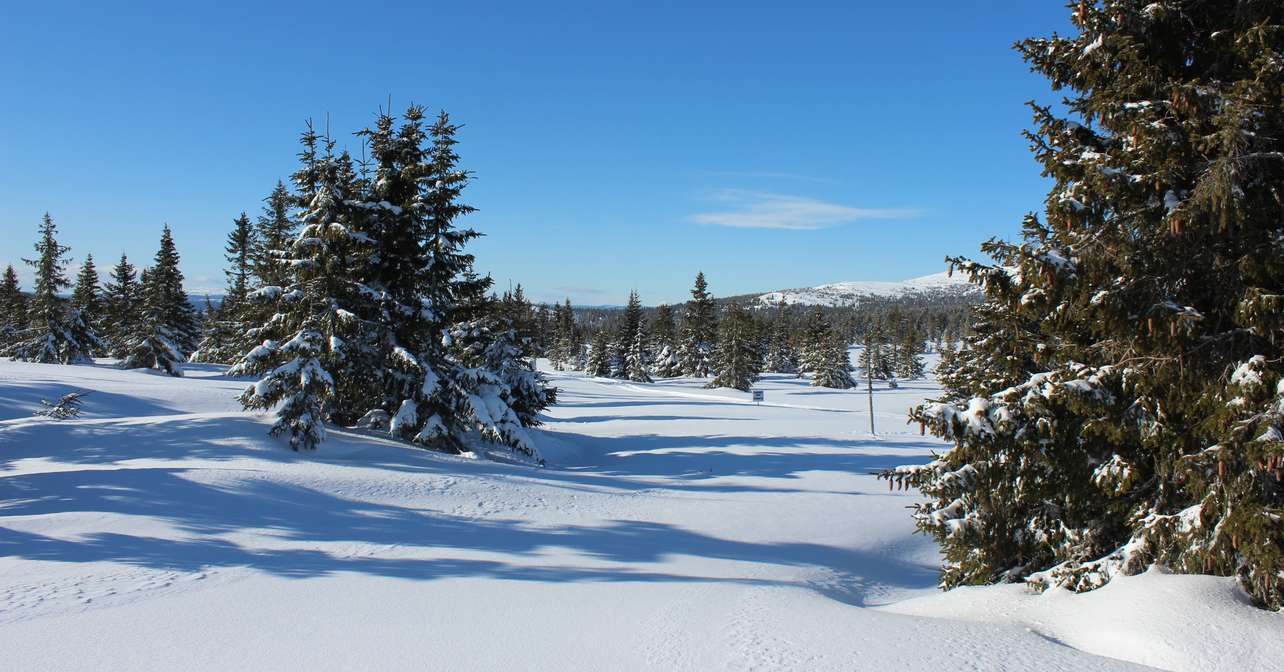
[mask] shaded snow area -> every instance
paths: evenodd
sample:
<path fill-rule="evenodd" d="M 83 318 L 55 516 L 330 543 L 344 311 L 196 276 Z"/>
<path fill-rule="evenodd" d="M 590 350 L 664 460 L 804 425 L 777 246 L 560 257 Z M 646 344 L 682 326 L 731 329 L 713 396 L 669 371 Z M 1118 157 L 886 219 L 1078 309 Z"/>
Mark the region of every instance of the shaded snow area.
<path fill-rule="evenodd" d="M 862 299 L 877 298 L 902 298 L 914 296 L 930 297 L 939 296 L 967 296 L 979 294 L 978 288 L 970 283 L 965 273 L 951 273 L 943 272 L 898 282 L 876 281 L 852 281 L 832 283 L 810 288 L 803 288 L 775 291 L 757 297 L 758 305 L 773 306 L 784 300 L 785 304 L 798 305 L 845 306 L 860 303 Z"/>
<path fill-rule="evenodd" d="M 0 661 L 4 670 L 814 670 L 1140 670 L 1268 670 L 1284 659 L 1284 617 L 1247 607 L 1230 580 L 1151 573 L 1122 580 L 1092 595 L 1032 594 L 1019 585 L 936 591 L 937 552 L 930 540 L 913 534 L 908 493 L 890 492 L 867 472 L 927 458 L 940 444 L 904 424 L 905 409 L 936 389 L 922 382 L 876 392 L 880 437 L 868 435 L 864 392 L 815 389 L 780 375 L 763 381 L 767 402 L 756 407 L 741 392 L 701 390 L 700 380 L 637 384 L 551 373 L 561 398 L 537 437 L 549 463 L 546 469 L 434 454 L 380 438 L 336 430 L 314 454 L 298 455 L 265 434 L 270 418 L 240 411 L 234 397 L 247 383 L 225 378 L 218 367 L 191 366 L 182 380 L 138 371 L 0 362 Z M 31 416 L 40 402 L 73 390 L 89 390 L 81 419 L 58 421 Z"/>

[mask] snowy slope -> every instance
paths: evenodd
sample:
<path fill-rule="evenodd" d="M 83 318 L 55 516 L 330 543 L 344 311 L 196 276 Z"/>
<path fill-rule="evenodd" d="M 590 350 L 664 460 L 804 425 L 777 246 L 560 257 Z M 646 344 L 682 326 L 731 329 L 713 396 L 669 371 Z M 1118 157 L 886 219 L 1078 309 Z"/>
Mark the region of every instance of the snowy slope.
<path fill-rule="evenodd" d="M 968 282 L 965 274 L 942 272 L 898 282 L 864 281 L 841 282 L 822 285 L 816 287 L 782 290 L 761 295 L 756 299 L 760 305 L 774 305 L 783 300 L 788 304 L 834 306 L 842 306 L 858 303 L 863 299 L 876 298 L 900 298 L 912 296 L 937 297 L 967 296 L 977 293 L 976 287 Z"/>
<path fill-rule="evenodd" d="M 782 376 L 763 381 L 767 402 L 758 407 L 738 392 L 705 390 L 689 379 L 648 385 L 553 374 L 562 392 L 540 437 L 550 465 L 547 470 L 437 455 L 373 437 L 337 430 L 313 455 L 297 455 L 264 435 L 269 419 L 239 411 L 233 397 L 245 383 L 221 377 L 218 367 L 197 368 L 185 380 L 100 367 L 65 367 L 4 362 L 0 364 L 0 660 L 11 670 L 441 669 L 602 670 L 1136 670 L 1138 661 L 1174 670 L 1266 670 L 1284 654 L 1280 617 L 1239 604 L 1229 580 L 1200 577 L 1137 576 L 1109 594 L 1033 596 L 1011 585 L 941 594 L 935 590 L 936 547 L 911 531 L 908 494 L 888 491 L 866 472 L 926 457 L 939 444 L 907 431 L 904 409 L 936 388 L 922 382 L 876 393 L 877 438 L 867 434 L 864 393 L 814 389 Z M 81 420 L 54 422 L 29 415 L 39 402 L 72 389 L 92 389 Z M 1119 616 L 1127 612 L 1164 614 L 1159 627 Z M 1238 658 L 1219 655 L 1248 641 L 1252 647 Z"/>

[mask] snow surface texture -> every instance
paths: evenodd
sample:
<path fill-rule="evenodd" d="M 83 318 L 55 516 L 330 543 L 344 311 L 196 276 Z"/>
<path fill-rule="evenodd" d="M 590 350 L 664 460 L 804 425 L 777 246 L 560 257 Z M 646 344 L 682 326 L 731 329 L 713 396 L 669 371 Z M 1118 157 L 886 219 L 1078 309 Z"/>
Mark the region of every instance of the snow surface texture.
<path fill-rule="evenodd" d="M 930 540 L 912 534 L 908 493 L 890 492 L 866 472 L 926 458 L 937 443 L 904 425 L 905 408 L 937 388 L 922 381 L 875 393 L 879 437 L 868 436 L 864 391 L 823 390 L 781 375 L 763 381 L 767 402 L 757 407 L 738 391 L 704 390 L 696 379 L 642 384 L 549 373 L 562 391 L 537 439 L 549 461 L 548 469 L 438 455 L 362 433 L 335 430 L 315 454 L 298 455 L 265 434 L 272 418 L 241 411 L 235 397 L 247 382 L 225 378 L 218 366 L 193 365 L 182 380 L 151 372 L 0 362 L 0 659 L 5 670 L 431 669 L 436 670 L 1139 670 L 1268 670 L 1284 659 L 1284 617 L 1247 607 L 1229 579 L 1151 574 L 1119 580 L 1097 593 L 1035 595 L 1016 585 L 937 592 L 937 553 Z M 89 389 L 80 419 L 59 421 L 32 415 L 39 401 Z"/>
<path fill-rule="evenodd" d="M 979 292 L 976 286 L 969 283 L 966 274 L 941 272 L 899 282 L 861 281 L 840 282 L 822 285 L 816 287 L 782 290 L 761 295 L 756 299 L 759 305 L 770 306 L 778 304 L 782 299 L 789 305 L 847 306 L 860 303 L 862 299 L 877 298 L 903 298 L 917 295 L 926 297 L 937 296 L 968 296 Z"/>

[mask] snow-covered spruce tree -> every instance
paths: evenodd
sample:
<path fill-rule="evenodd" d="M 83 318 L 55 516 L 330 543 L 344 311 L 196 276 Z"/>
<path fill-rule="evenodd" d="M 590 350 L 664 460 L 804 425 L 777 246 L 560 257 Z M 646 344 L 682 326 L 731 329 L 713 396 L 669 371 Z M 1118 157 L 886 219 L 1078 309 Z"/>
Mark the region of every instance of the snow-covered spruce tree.
<path fill-rule="evenodd" d="M 609 377 L 611 373 L 611 347 L 606 330 L 599 330 L 594 334 L 585 368 L 587 375 L 595 377 Z"/>
<path fill-rule="evenodd" d="M 720 330 L 714 365 L 714 379 L 705 386 L 711 388 L 726 387 L 748 392 L 753 383 L 757 380 L 761 370 L 755 325 L 749 314 L 736 303 L 730 303 L 720 323 Z"/>
<path fill-rule="evenodd" d="M 103 305 L 97 270 L 91 254 L 87 254 L 78 273 L 71 298 L 71 307 L 79 312 L 82 320 L 99 335 L 101 342 L 101 322 L 103 315 Z M 101 352 L 95 352 L 91 354 L 97 355 L 104 354 Z"/>
<path fill-rule="evenodd" d="M 194 349 L 199 336 L 198 314 L 183 287 L 183 275 L 179 267 L 180 259 L 169 227 L 165 224 L 153 266 L 144 271 L 141 286 L 142 305 L 140 311 L 139 331 L 131 335 L 119 366 L 126 369 L 151 368 L 163 370 L 173 376 L 182 376 L 182 364 L 187 361 L 187 354 Z"/>
<path fill-rule="evenodd" d="M 565 304 L 555 304 L 553 308 L 553 333 L 548 357 L 553 368 L 558 371 L 567 370 L 574 370 L 576 366 L 575 358 L 577 346 L 575 317 L 568 297 Z"/>
<path fill-rule="evenodd" d="M 229 265 L 225 271 L 227 287 L 223 300 L 206 320 L 205 337 L 190 358 L 193 362 L 235 362 L 254 345 L 248 339 L 252 306 L 249 299 L 253 255 L 256 248 L 255 230 L 247 214 L 243 212 L 233 222 L 233 227 L 228 236 L 225 248 L 225 257 Z"/>
<path fill-rule="evenodd" d="M 917 525 L 940 542 L 946 558 L 942 586 L 1021 580 L 1084 591 L 1158 563 L 1177 571 L 1233 575 L 1257 603 L 1274 609 L 1284 604 L 1284 415 L 1284 268 L 1279 262 L 1284 227 L 1284 5 L 1274 1 L 1204 2 L 1081 2 L 1074 13 L 1079 35 L 1023 41 L 1018 47 L 1033 68 L 1073 95 L 1067 101 L 1072 120 L 1035 104 L 1032 150 L 1053 182 L 1044 219 L 1028 216 L 1021 245 L 992 242 L 982 248 L 998 265 L 962 265 L 985 285 L 986 300 L 955 377 L 956 398 L 915 408 L 912 416 L 955 445 L 929 465 L 892 470 L 883 477 L 919 488 L 930 500 L 916 508 Z M 1018 343 L 1011 354 L 1002 350 L 1005 340 Z"/>
<path fill-rule="evenodd" d="M 15 270 L 12 265 L 7 265 L 0 284 L 0 338 L 5 343 L 9 343 L 16 339 L 17 335 L 27 325 L 27 304 L 26 297 L 23 293 Z"/>
<path fill-rule="evenodd" d="M 824 368 L 827 354 L 827 344 L 832 338 L 832 330 L 820 306 L 816 306 L 809 314 L 801 329 L 801 346 L 799 356 L 799 365 L 797 371 L 800 377 L 805 373 L 809 374 Z"/>
<path fill-rule="evenodd" d="M 683 375 L 702 377 L 708 377 L 712 369 L 712 357 L 716 346 L 717 328 L 716 307 L 712 296 L 708 291 L 706 280 L 702 272 L 698 272 L 691 294 L 692 298 L 686 305 L 678 352 Z"/>
<path fill-rule="evenodd" d="M 862 338 L 862 350 L 858 360 L 858 365 L 862 378 L 872 378 L 880 380 L 891 380 L 895 378 L 896 372 L 892 359 L 894 348 L 889 344 L 886 331 L 881 321 L 875 321 L 866 331 Z"/>
<path fill-rule="evenodd" d="M 257 219 L 251 239 L 250 268 L 255 281 L 251 283 L 255 288 L 267 286 L 283 287 L 292 281 L 292 274 L 288 262 L 299 225 L 294 215 L 294 208 L 299 199 L 295 198 L 284 183 L 279 181 L 273 190 L 264 200 L 264 206 L 260 215 Z"/>
<path fill-rule="evenodd" d="M 787 374 L 796 374 L 799 369 L 799 356 L 794 346 L 794 340 L 787 306 L 782 300 L 777 308 L 776 314 L 770 324 L 770 335 L 767 347 L 764 364 L 764 370 L 769 372 Z"/>
<path fill-rule="evenodd" d="M 160 369 L 170 375 L 181 376 L 184 363 L 198 333 L 198 316 L 182 285 L 182 272 L 178 267 L 178 252 L 167 224 L 160 234 L 160 246 L 153 266 L 143 271 L 143 280 L 140 284 L 139 330 L 129 337 L 120 365 L 123 369 Z"/>
<path fill-rule="evenodd" d="M 345 156 L 334 156 L 334 140 L 318 136 L 310 123 L 301 137 L 300 167 L 293 178 L 304 207 L 301 229 L 279 258 L 291 269 L 286 286 L 266 286 L 256 292 L 258 300 L 270 301 L 277 311 L 256 334 L 264 339 L 229 370 L 230 375 L 257 375 L 263 377 L 240 396 L 244 407 L 268 409 L 278 406 L 272 435 L 289 433 L 292 449 L 312 449 L 325 438 L 324 421 L 335 419 L 352 420 L 368 407 L 371 394 L 377 398 L 378 380 L 371 376 L 367 323 L 361 316 L 367 306 L 353 273 L 363 267 L 370 250 L 350 202 L 351 177 Z"/>
<path fill-rule="evenodd" d="M 835 331 L 820 343 L 819 367 L 814 370 L 811 375 L 811 386 L 823 387 L 835 389 L 848 389 L 856 386 L 851 374 L 853 368 L 850 361 L 847 338 L 843 336 L 841 332 Z"/>
<path fill-rule="evenodd" d="M 457 220 L 475 209 L 459 201 L 470 175 L 459 167 L 455 135 L 458 128 L 443 111 L 425 134 L 423 108 L 411 105 L 400 128 L 394 131 L 392 118 L 381 114 L 375 128 L 361 132 L 369 142 L 376 169 L 367 198 L 361 205 L 371 221 L 370 233 L 376 245 L 368 286 L 380 295 L 390 327 L 378 342 L 385 359 L 384 408 L 396 409 L 389 427 L 393 434 L 433 448 L 453 452 L 472 450 L 476 442 L 499 444 L 530 457 L 537 457 L 536 447 L 510 418 L 520 416 L 503 397 L 501 388 L 490 383 L 495 372 L 468 367 L 451 357 L 449 329 L 469 314 L 459 298 L 484 293 L 491 281 L 472 274 L 473 258 L 463 247 L 480 233 L 458 226 Z"/>
<path fill-rule="evenodd" d="M 92 353 L 102 349 L 102 341 L 82 318 L 79 311 L 70 307 L 57 293 L 69 285 L 65 272 L 69 247 L 59 244 L 56 239 L 56 227 L 50 215 L 46 212 L 39 230 L 40 240 L 33 246 L 38 254 L 37 259 L 23 260 L 34 269 L 34 291 L 27 308 L 27 325 L 17 332 L 14 339 L 0 346 L 0 355 L 31 362 L 73 364 L 90 362 Z"/>
<path fill-rule="evenodd" d="M 895 347 L 897 352 L 895 373 L 897 377 L 908 380 L 912 380 L 922 378 L 925 372 L 925 366 L 922 357 L 924 350 L 924 342 L 916 326 L 911 321 L 905 321 L 903 325 L 901 336 Z"/>
<path fill-rule="evenodd" d="M 665 303 L 657 307 L 651 326 L 652 340 L 655 352 L 652 364 L 652 374 L 657 377 L 664 378 L 674 377 L 682 375 L 681 361 L 678 355 L 678 336 L 672 307 Z"/>
<path fill-rule="evenodd" d="M 102 325 L 107 353 L 114 357 L 125 357 L 130 341 L 140 328 L 141 323 L 142 289 L 134 267 L 128 260 L 127 256 L 122 253 L 119 262 L 113 267 L 103 292 L 103 313 Z"/>
<path fill-rule="evenodd" d="M 643 318 L 641 302 L 635 289 L 630 294 L 627 304 L 619 324 L 614 343 L 615 352 L 611 376 L 639 382 L 652 382 L 649 373 L 651 365 L 651 352 Z"/>
<path fill-rule="evenodd" d="M 491 408 L 487 403 L 487 411 L 498 435 L 523 436 L 528 444 L 532 441 L 525 435 L 525 428 L 540 425 L 539 412 L 556 401 L 556 389 L 549 386 L 544 376 L 535 369 L 533 359 L 523 354 L 516 329 L 509 324 L 506 317 L 502 314 L 482 317 L 452 326 L 450 336 L 454 356 L 468 376 L 472 378 L 481 400 L 496 399 L 503 402 Z"/>

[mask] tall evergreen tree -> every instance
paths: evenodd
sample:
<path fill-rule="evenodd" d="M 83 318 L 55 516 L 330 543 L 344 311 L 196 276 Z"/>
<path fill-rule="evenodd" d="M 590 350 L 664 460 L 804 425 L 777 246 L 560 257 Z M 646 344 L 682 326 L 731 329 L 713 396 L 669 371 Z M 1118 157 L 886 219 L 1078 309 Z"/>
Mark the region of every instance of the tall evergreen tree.
<path fill-rule="evenodd" d="M 674 319 L 672 307 L 666 304 L 662 304 L 656 308 L 651 327 L 652 338 L 656 353 L 653 361 L 652 370 L 655 375 L 662 378 L 674 377 L 682 375 L 681 361 L 678 355 L 678 335 Z"/>
<path fill-rule="evenodd" d="M 725 387 L 745 391 L 749 391 L 753 383 L 758 379 L 761 369 L 755 325 L 749 314 L 736 303 L 730 303 L 720 323 L 720 331 L 714 366 L 714 379 L 706 386 L 710 388 Z"/>
<path fill-rule="evenodd" d="M 912 322 L 907 321 L 902 323 L 902 330 L 899 341 L 895 346 L 897 355 L 895 373 L 897 377 L 908 380 L 922 378 L 925 372 L 925 367 L 922 357 L 924 350 L 924 344 L 920 333 Z"/>
<path fill-rule="evenodd" d="M 103 306 L 98 274 L 91 254 L 87 254 L 78 274 L 71 298 L 71 306 L 75 309 L 80 311 L 82 319 L 97 332 L 102 316 Z"/>
<path fill-rule="evenodd" d="M 264 341 L 244 356 L 229 372 L 234 375 L 258 375 L 263 377 L 240 396 L 245 407 L 268 409 L 279 405 L 272 435 L 289 433 L 291 448 L 310 450 L 325 438 L 324 421 L 338 417 L 352 421 L 371 405 L 363 397 L 379 382 L 371 377 L 367 324 L 361 317 L 362 305 L 360 287 L 353 277 L 369 250 L 350 203 L 352 186 L 342 157 L 335 157 L 333 139 L 319 137 L 310 123 L 301 137 L 300 168 L 293 177 L 299 195 L 305 204 L 301 231 L 281 257 L 293 271 L 286 287 L 260 293 L 261 298 L 274 302 L 276 312 L 260 333 Z"/>
<path fill-rule="evenodd" d="M 835 331 L 818 344 L 819 353 L 817 357 L 818 365 L 811 375 L 811 382 L 813 386 L 837 389 L 848 389 L 857 385 L 850 374 L 853 370 L 848 351 L 848 342 L 841 332 Z"/>
<path fill-rule="evenodd" d="M 276 186 L 264 200 L 265 204 L 257 220 L 251 240 L 250 266 L 256 281 L 256 287 L 280 287 L 290 282 L 292 274 L 288 264 L 291 246 L 295 241 L 298 224 L 293 214 L 294 206 L 300 200 L 292 196 L 283 182 L 278 182 Z"/>
<path fill-rule="evenodd" d="M 712 359 L 717 337 L 716 307 L 712 296 L 708 290 L 704 273 L 698 272 L 692 291 L 692 299 L 686 304 L 678 355 L 684 375 L 703 377 L 707 377 L 712 369 Z"/>
<path fill-rule="evenodd" d="M 832 329 L 820 306 L 815 306 L 802 326 L 800 341 L 802 345 L 799 355 L 798 375 L 811 374 L 824 368 L 828 353 L 828 344 L 832 337 Z"/>
<path fill-rule="evenodd" d="M 1087 590 L 1158 563 L 1176 571 L 1235 576 L 1255 602 L 1275 609 L 1284 604 L 1284 420 L 1279 393 L 1284 375 L 1284 268 L 1279 263 L 1284 154 L 1284 5 L 1273 1 L 1163 2 L 1110 0 L 1079 3 L 1074 13 L 1078 34 L 1023 41 L 1018 47 L 1033 69 L 1073 95 L 1066 100 L 1071 119 L 1035 104 L 1031 146 L 1052 184 L 1044 217 L 1026 216 L 1020 245 L 993 240 L 981 248 L 998 263 L 989 266 L 953 259 L 986 289 L 986 302 L 977 310 L 978 325 L 959 357 L 949 398 L 918 407 L 913 416 L 955 445 L 929 465 L 892 470 L 883 476 L 920 489 L 929 499 L 916 507 L 917 526 L 935 537 L 945 554 L 944 587 L 1009 580 Z"/>
<path fill-rule="evenodd" d="M 630 294 L 616 337 L 617 363 L 612 375 L 637 382 L 650 382 L 651 352 L 645 328 L 640 299 L 635 289 Z"/>
<path fill-rule="evenodd" d="M 377 245 L 370 287 L 382 295 L 392 327 L 383 341 L 389 374 L 385 403 L 396 408 L 391 427 L 392 433 L 438 449 L 457 452 L 470 449 L 471 438 L 498 444 L 535 458 L 536 450 L 519 414 L 507 403 L 502 385 L 494 385 L 495 371 L 464 366 L 450 356 L 448 330 L 465 315 L 459 298 L 486 291 L 491 279 L 478 279 L 472 272 L 473 256 L 463 250 L 466 244 L 481 234 L 458 225 L 458 220 L 475 209 L 459 201 L 470 174 L 459 168 L 455 137 L 458 128 L 443 111 L 424 135 L 424 109 L 412 105 L 404 115 L 404 124 L 394 132 L 391 117 L 382 114 L 375 127 L 362 132 L 370 144 L 377 171 L 364 206 L 375 217 L 371 232 Z"/>
<path fill-rule="evenodd" d="M 103 300 L 104 317 L 102 321 L 107 352 L 114 357 L 126 357 L 130 341 L 141 327 L 142 290 L 134 267 L 123 252 L 119 261 L 112 269 L 109 281 L 104 285 Z"/>
<path fill-rule="evenodd" d="M 123 368 L 150 368 L 161 369 L 174 376 L 182 376 L 182 365 L 187 359 L 187 354 L 193 350 L 199 336 L 199 317 L 184 288 L 179 255 L 169 227 L 164 225 L 154 265 L 144 272 L 141 287 L 142 300 L 140 330 L 130 336 L 124 357 L 119 365 Z"/>
<path fill-rule="evenodd" d="M 14 340 L 27 323 L 27 300 L 21 289 L 20 282 L 12 265 L 7 265 L 0 284 L 0 338 L 7 343 Z"/>
<path fill-rule="evenodd" d="M 611 375 L 611 348 L 606 330 L 598 330 L 594 336 L 585 370 L 587 375 L 595 377 L 607 377 Z"/>
<path fill-rule="evenodd" d="M 776 315 L 770 324 L 770 336 L 765 357 L 764 370 L 775 373 L 794 374 L 798 372 L 800 363 L 798 354 L 794 346 L 794 340 L 791 327 L 788 308 L 783 299 L 777 307 Z"/>
<path fill-rule="evenodd" d="M 873 325 L 867 329 L 862 339 L 862 349 L 859 359 L 859 366 L 862 378 L 871 378 L 881 380 L 894 380 L 896 373 L 893 360 L 894 348 L 889 345 L 887 332 L 881 321 L 875 321 Z"/>
<path fill-rule="evenodd" d="M 92 353 L 102 348 L 101 340 L 83 319 L 79 310 L 70 307 L 58 295 L 60 290 L 69 286 L 65 271 L 70 248 L 57 242 L 55 225 L 50 215 L 46 212 L 39 230 L 40 240 L 33 246 L 38 254 L 37 258 L 24 261 L 34 269 L 34 290 L 27 311 L 27 326 L 16 334 L 16 338 L 0 347 L 0 355 L 31 362 L 70 364 L 91 362 Z"/>
<path fill-rule="evenodd" d="M 247 214 L 243 212 L 233 222 L 233 227 L 228 236 L 225 249 L 227 287 L 222 301 L 216 310 L 207 311 L 205 337 L 191 357 L 192 361 L 233 363 L 252 348 L 252 344 L 246 339 L 255 313 L 249 298 L 253 259 L 257 245 L 255 230 Z"/>

